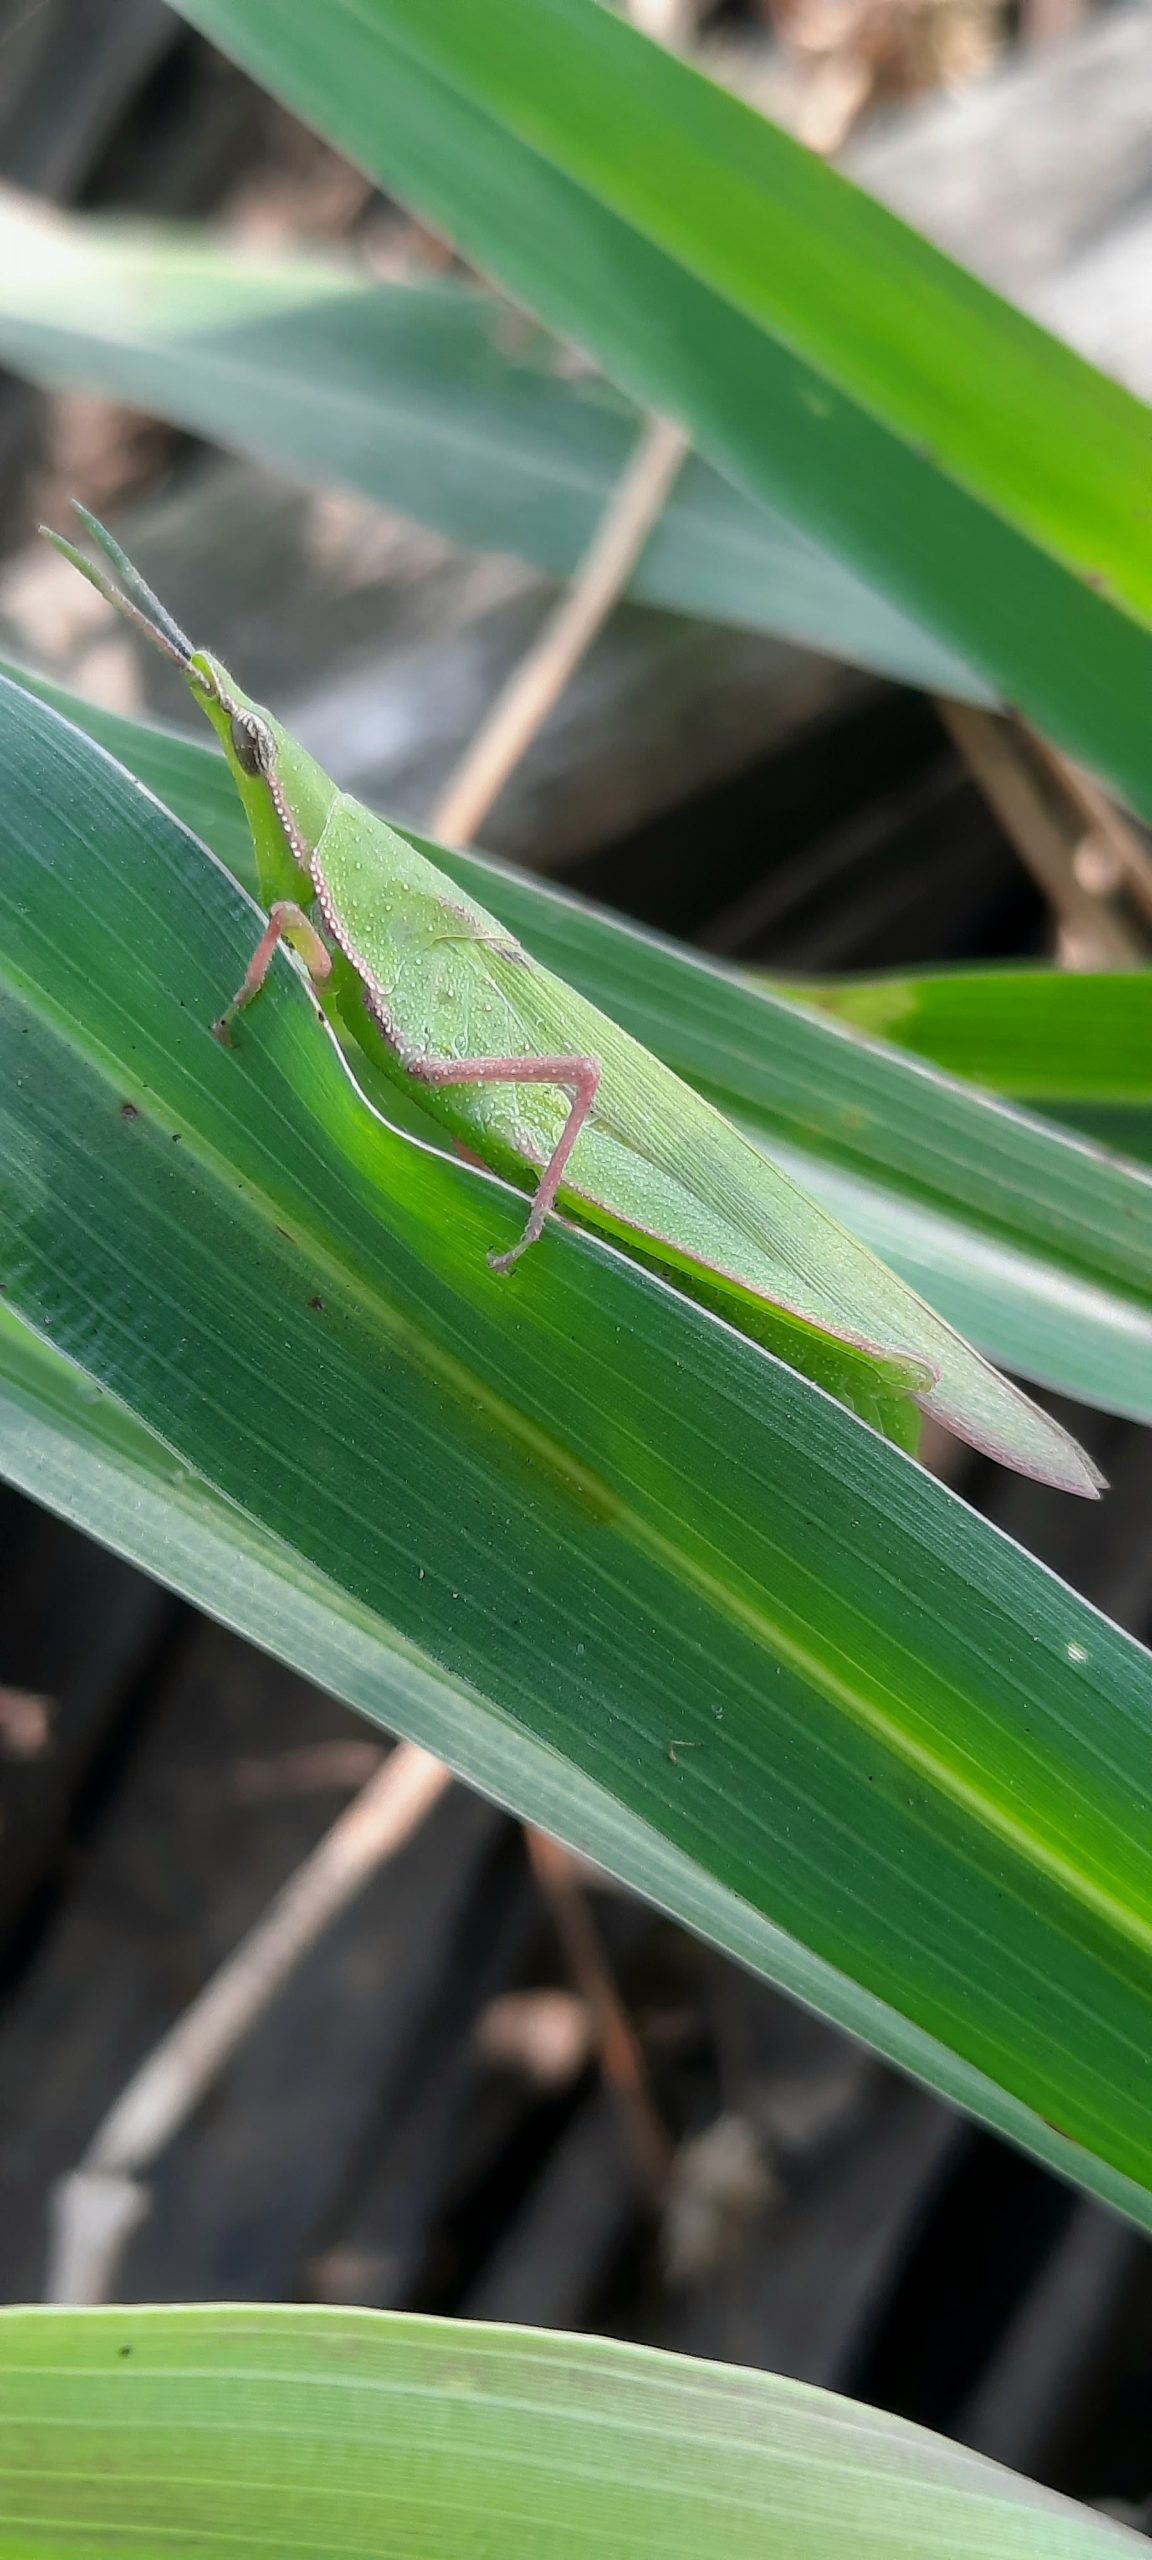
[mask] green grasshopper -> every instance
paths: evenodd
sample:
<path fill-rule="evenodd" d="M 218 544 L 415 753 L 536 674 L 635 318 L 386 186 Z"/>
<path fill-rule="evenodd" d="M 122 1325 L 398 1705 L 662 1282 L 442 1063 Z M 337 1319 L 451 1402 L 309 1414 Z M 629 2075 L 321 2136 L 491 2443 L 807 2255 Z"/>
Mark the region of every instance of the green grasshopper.
<path fill-rule="evenodd" d="M 859 1372 L 904 1404 L 908 1398 L 977 1448 L 1045 1483 L 1093 1496 L 1103 1481 L 1085 1453 L 714 1108 L 592 1004 L 536 962 L 507 929 L 378 816 L 342 792 L 269 711 L 249 699 L 218 659 L 191 644 L 107 531 L 81 507 L 76 510 L 110 566 L 105 570 L 46 527 L 47 538 L 180 669 L 221 741 L 249 819 L 266 921 L 242 984 L 213 1028 L 230 1045 L 235 1019 L 257 996 L 281 942 L 299 957 L 332 1030 L 448 1130 L 460 1150 L 534 1195 L 520 1240 L 488 1261 L 504 1275 L 538 1238 L 554 1208 L 608 1235 L 797 1366 L 828 1380 L 838 1358 L 849 1381 L 836 1389 L 867 1412 Z"/>

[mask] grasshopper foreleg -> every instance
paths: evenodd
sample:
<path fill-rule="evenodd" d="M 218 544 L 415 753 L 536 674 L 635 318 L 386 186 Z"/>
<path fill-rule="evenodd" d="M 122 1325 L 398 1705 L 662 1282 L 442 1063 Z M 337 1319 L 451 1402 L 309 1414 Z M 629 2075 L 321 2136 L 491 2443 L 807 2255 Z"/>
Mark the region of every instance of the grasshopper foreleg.
<path fill-rule="evenodd" d="M 577 1137 L 593 1105 L 600 1082 L 600 1063 L 591 1057 L 561 1056 L 531 1057 L 482 1057 L 457 1061 L 407 1060 L 408 1072 L 428 1084 L 540 1083 L 556 1086 L 571 1094 L 571 1106 L 560 1138 L 541 1175 L 523 1234 L 509 1252 L 487 1256 L 494 1272 L 505 1273 L 542 1232 Z"/>
<path fill-rule="evenodd" d="M 290 901 L 277 901 L 271 906 L 267 925 L 256 946 L 240 989 L 213 1026 L 214 1035 L 225 1045 L 230 1045 L 232 1021 L 236 1013 L 250 1003 L 263 984 L 274 953 L 281 940 L 287 940 L 299 953 L 314 983 L 321 983 L 330 975 L 332 963 L 330 954 L 320 935 L 299 906 Z"/>

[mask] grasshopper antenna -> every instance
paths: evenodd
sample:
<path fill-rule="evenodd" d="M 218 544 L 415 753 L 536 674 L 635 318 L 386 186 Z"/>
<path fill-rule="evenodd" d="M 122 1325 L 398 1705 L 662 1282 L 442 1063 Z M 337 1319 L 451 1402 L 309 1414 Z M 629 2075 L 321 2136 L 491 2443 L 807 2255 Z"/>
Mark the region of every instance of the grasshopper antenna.
<path fill-rule="evenodd" d="M 193 655 L 192 644 L 102 523 L 77 501 L 73 500 L 74 511 L 117 575 L 113 578 L 65 537 L 43 524 L 39 529 L 44 538 L 76 568 L 106 601 L 129 619 L 184 671 L 188 671 Z"/>

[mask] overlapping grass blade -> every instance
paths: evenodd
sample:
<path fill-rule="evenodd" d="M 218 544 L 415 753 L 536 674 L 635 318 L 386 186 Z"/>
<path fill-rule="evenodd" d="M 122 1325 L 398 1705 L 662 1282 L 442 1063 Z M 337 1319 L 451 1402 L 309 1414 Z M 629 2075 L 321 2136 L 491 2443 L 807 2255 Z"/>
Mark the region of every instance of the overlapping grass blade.
<path fill-rule="evenodd" d="M 1152 1153 L 1152 972 L 1084 973 L 1003 967 L 995 969 L 941 969 L 920 973 L 834 979 L 786 989 L 835 1017 L 993 1090 L 1023 1101 L 1118 1150 L 1146 1160 Z"/>
<path fill-rule="evenodd" d="M 790 985 L 785 992 L 961 1076 L 1025 1101 L 1063 1100 L 1131 1105 L 1152 1104 L 1152 972 L 1083 972 L 1005 966 L 940 968 L 922 972 L 840 977 Z"/>
<path fill-rule="evenodd" d="M 1152 423 L 1146 410 L 744 106 L 586 0 L 377 0 L 279 0 L 180 0 L 181 12 L 363 165 L 634 397 L 679 419 L 711 462 L 862 577 L 1152 815 L 1152 757 L 1143 707 L 1152 692 L 1152 542 L 1144 509 L 1152 459 Z"/>
<path fill-rule="evenodd" d="M 321 486 L 341 481 L 473 547 L 518 553 L 556 575 L 571 572 L 582 555 L 641 430 L 641 414 L 601 381 L 561 371 L 557 346 L 508 308 L 461 284 L 370 284 L 350 264 L 241 258 L 198 233 L 147 232 L 51 213 L 0 196 L 0 358 L 50 388 L 78 386 L 128 401 Z M 923 686 L 979 698 L 987 693 L 967 667 L 836 560 L 694 457 L 684 467 L 629 586 L 635 599 L 768 631 Z"/>

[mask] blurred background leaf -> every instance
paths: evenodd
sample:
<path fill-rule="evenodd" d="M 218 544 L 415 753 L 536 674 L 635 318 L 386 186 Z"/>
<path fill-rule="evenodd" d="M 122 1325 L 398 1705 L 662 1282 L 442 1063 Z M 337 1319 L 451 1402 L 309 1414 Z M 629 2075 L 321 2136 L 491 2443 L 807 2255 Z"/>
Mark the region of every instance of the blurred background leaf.
<path fill-rule="evenodd" d="M 1152 684 L 1152 553 L 1138 526 L 1152 460 L 1152 427 L 1144 408 L 750 110 L 588 0 L 492 0 L 480 21 L 466 0 L 333 0 L 322 27 L 307 0 L 284 0 L 272 19 L 259 0 L 182 0 L 181 11 L 566 340 L 590 353 L 621 390 L 677 419 L 709 461 L 888 596 L 1011 701 L 1152 815 L 1152 757 L 1140 708 Z"/>
<path fill-rule="evenodd" d="M 137 234 L 111 224 L 47 214 L 16 198 L 0 196 L 0 357 L 42 385 L 101 391 L 323 486 L 342 482 L 476 549 L 512 551 L 559 577 L 576 568 L 636 442 L 643 415 L 601 380 L 563 368 L 560 348 L 515 312 L 460 281 L 394 284 L 365 281 L 352 262 L 242 257 L 197 232 Z M 905 680 L 979 700 L 988 696 L 972 670 L 828 553 L 693 456 L 684 467 L 627 588 L 635 600 L 765 630 Z"/>
<path fill-rule="evenodd" d="M 237 2307 L 0 2313 L 0 2553 L 7 2560 L 84 2560 L 113 2548 L 159 2543 L 178 2560 L 225 2541 L 241 2560 L 280 2546 L 313 2560 L 372 2550 L 427 2556 L 498 2535 L 503 2560 L 560 2560 L 628 2548 L 630 2555 L 723 2551 L 727 2560 L 930 2559 L 945 2544 L 953 2560 L 1089 2560 L 1139 2547 L 1137 2537 L 921 2429 L 788 2380 L 595 2339 L 352 2311 Z"/>

